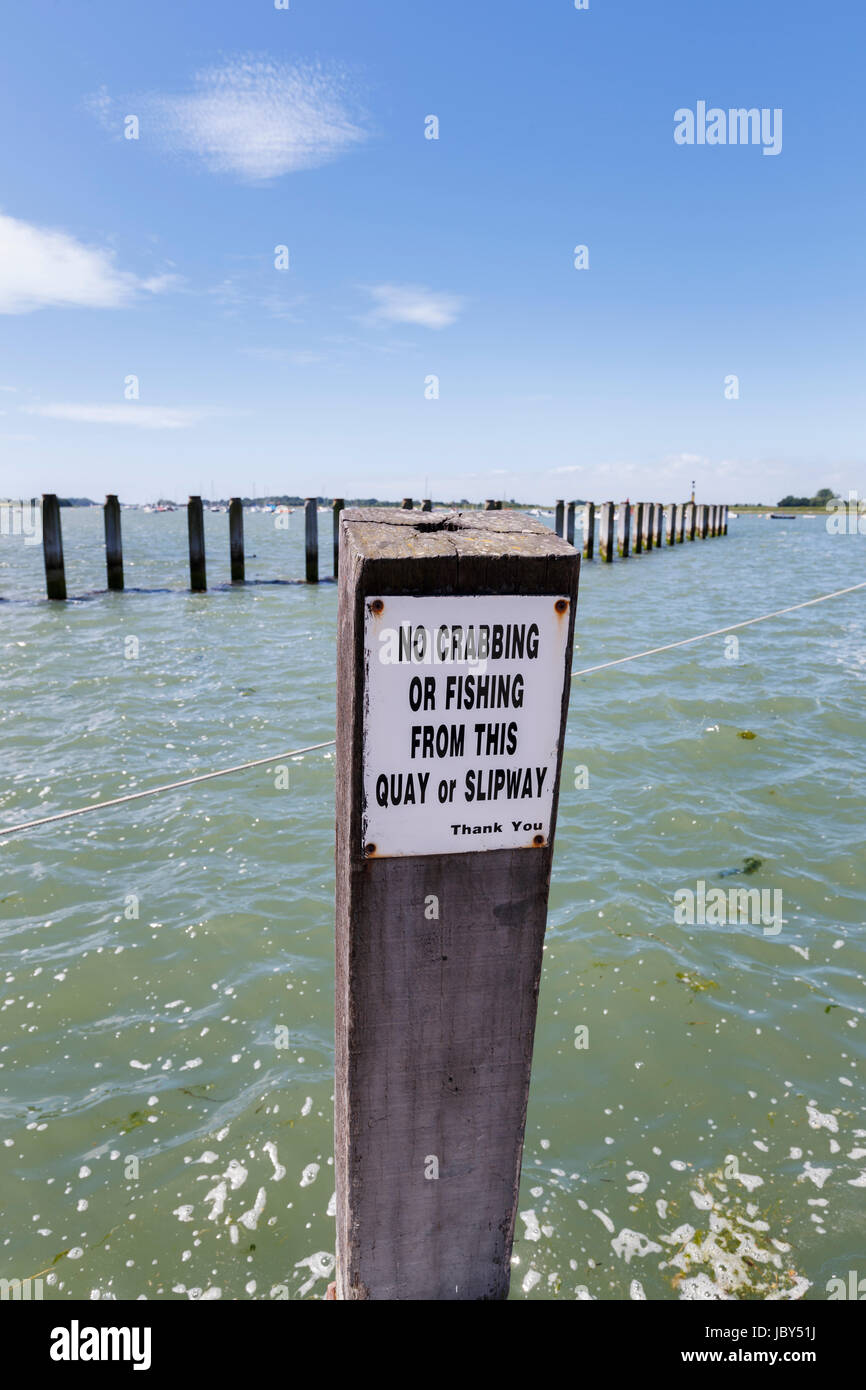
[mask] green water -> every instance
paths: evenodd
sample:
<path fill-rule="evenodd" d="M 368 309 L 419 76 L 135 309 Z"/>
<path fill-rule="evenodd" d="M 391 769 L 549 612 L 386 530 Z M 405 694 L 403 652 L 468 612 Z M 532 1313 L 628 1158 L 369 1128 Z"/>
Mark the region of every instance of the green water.
<path fill-rule="evenodd" d="M 128 593 L 105 595 L 100 512 L 63 512 L 70 604 L 44 603 L 41 548 L 0 537 L 3 768 L 0 819 L 6 825 L 271 753 L 271 765 L 3 840 L 0 1024 L 0 1276 L 43 1274 L 47 1298 L 322 1298 L 333 1267 L 333 748 L 283 761 L 276 754 L 333 736 L 336 587 L 258 583 L 185 594 L 186 513 L 123 515 Z M 512 1280 L 512 1298 L 826 1297 L 827 1279 L 866 1272 L 866 1119 L 863 1094 L 866 589 L 738 632 L 739 652 L 721 636 L 573 681 Z M 723 537 L 582 570 L 574 666 L 588 666 L 767 612 L 866 579 L 864 537 L 828 535 L 822 517 L 788 523 L 741 517 Z M 698 883 L 781 891 L 784 919 L 776 935 L 753 923 L 677 925 L 673 895 Z M 282 532 L 265 515 L 246 515 L 248 579 L 266 581 L 303 574 L 301 514 Z M 206 515 L 210 585 L 228 585 L 227 516 Z M 323 571 L 330 571 L 330 520 L 323 516 Z"/>

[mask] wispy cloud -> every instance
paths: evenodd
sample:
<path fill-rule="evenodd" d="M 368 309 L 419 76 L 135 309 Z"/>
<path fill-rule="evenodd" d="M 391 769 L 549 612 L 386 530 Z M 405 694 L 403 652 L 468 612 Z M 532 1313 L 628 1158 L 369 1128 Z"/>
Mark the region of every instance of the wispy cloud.
<path fill-rule="evenodd" d="M 391 322 L 412 324 L 425 327 L 438 329 L 449 326 L 455 322 L 463 306 L 463 299 L 458 295 L 433 291 L 421 286 L 407 285 L 382 284 L 368 287 L 368 292 L 377 304 L 370 316 L 374 318 Z"/>
<path fill-rule="evenodd" d="M 63 231 L 43 228 L 0 213 L 0 313 L 19 314 L 50 306 L 112 308 L 129 304 L 141 292 L 158 293 L 174 282 L 174 277 L 163 275 L 145 279 L 117 268 L 111 252 L 87 246 Z"/>
<path fill-rule="evenodd" d="M 248 182 L 262 182 L 329 162 L 367 139 L 343 68 L 310 63 L 280 63 L 250 55 L 195 73 L 190 91 L 174 94 L 156 93 L 124 99 L 123 111 L 103 87 L 87 102 L 104 126 L 121 132 L 124 113 L 140 114 L 142 138 L 147 131 L 157 135 L 171 152 L 198 157 L 212 172 L 233 174 Z"/>
<path fill-rule="evenodd" d="M 181 429 L 190 427 L 202 419 L 205 412 L 171 407 L 151 406 L 130 403 L 102 405 L 98 404 L 52 403 L 23 407 L 24 413 L 76 423 L 116 425 L 148 429 Z"/>

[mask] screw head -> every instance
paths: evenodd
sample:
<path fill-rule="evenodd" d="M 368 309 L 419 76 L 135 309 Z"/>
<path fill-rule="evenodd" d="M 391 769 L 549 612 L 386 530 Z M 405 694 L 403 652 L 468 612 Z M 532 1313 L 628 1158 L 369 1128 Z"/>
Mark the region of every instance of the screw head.
<path fill-rule="evenodd" d="M 371 842 L 366 844 L 364 848 L 364 854 L 368 857 L 372 857 L 376 852 L 376 844 Z"/>
<path fill-rule="evenodd" d="M 540 834 L 536 834 L 533 839 L 533 846 L 543 846 L 545 842 L 545 837 Z"/>
<path fill-rule="evenodd" d="M 370 610 L 373 614 L 380 615 L 384 610 L 384 602 L 380 599 L 374 599 L 370 604 Z"/>
<path fill-rule="evenodd" d="M 569 600 L 560 597 L 554 604 L 556 612 L 561 614 L 567 612 L 569 605 Z"/>

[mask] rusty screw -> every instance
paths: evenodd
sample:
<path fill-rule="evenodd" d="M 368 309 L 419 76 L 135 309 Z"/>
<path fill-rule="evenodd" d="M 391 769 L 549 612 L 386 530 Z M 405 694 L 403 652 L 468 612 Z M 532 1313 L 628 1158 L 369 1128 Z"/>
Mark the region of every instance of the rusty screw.
<path fill-rule="evenodd" d="M 539 834 L 534 836 L 533 841 L 534 846 L 543 846 L 545 842 L 545 837 Z"/>
<path fill-rule="evenodd" d="M 556 612 L 561 614 L 566 612 L 568 608 L 568 600 L 560 598 L 554 604 Z"/>
<path fill-rule="evenodd" d="M 370 605 L 370 609 L 373 614 L 378 615 L 384 611 L 384 602 L 380 599 L 374 599 Z"/>
<path fill-rule="evenodd" d="M 366 843 L 364 850 L 365 855 L 368 857 L 375 855 L 377 846 L 373 843 Z"/>

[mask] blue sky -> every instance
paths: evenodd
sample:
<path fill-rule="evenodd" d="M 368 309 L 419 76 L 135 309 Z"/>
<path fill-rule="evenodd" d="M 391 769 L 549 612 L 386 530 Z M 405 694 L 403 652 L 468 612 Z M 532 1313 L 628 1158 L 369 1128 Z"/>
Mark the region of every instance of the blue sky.
<path fill-rule="evenodd" d="M 862 3 L 593 0 L 580 12 L 571 0 L 444 0 L 432 5 L 395 0 L 294 0 L 282 11 L 269 0 L 62 4 L 46 2 L 7 10 L 0 67 L 0 495 L 117 493 L 131 501 L 196 492 L 459 497 L 682 497 L 694 477 L 705 501 L 767 500 L 828 485 L 865 492 L 862 55 L 866 28 Z M 709 106 L 783 109 L 783 150 L 768 158 L 759 146 L 676 145 L 674 111 Z M 589 269 L 574 269 L 575 245 L 589 247 Z M 424 139 L 426 116 L 439 117 L 439 140 Z M 275 269 L 275 246 L 289 247 L 289 270 Z M 126 116 L 138 116 L 139 139 L 123 138 Z M 139 399 L 125 399 L 127 377 L 138 377 Z M 728 376 L 738 377 L 739 399 L 725 398 Z M 439 399 L 424 395 L 435 375 Z"/>

